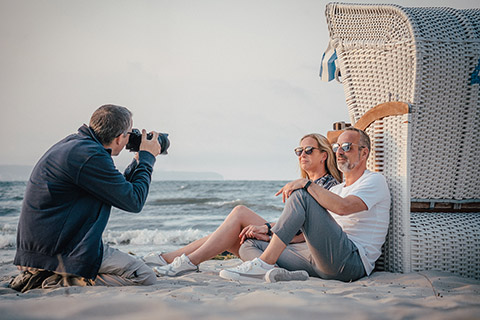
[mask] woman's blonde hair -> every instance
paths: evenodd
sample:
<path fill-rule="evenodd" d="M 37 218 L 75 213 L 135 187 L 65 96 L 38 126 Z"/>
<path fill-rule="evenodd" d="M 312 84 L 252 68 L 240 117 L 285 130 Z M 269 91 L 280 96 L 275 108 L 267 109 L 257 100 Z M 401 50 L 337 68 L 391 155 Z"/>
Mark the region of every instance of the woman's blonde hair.
<path fill-rule="evenodd" d="M 315 133 L 311 133 L 313 134 L 308 134 L 301 138 L 300 142 L 307 138 L 312 138 L 316 140 L 318 144 L 318 148 L 322 151 L 327 152 L 327 158 L 325 162 L 325 167 L 326 171 L 334 177 L 337 181 L 342 182 L 343 179 L 341 174 L 337 167 L 336 158 L 329 142 L 323 135 Z M 307 173 L 300 167 L 301 174 L 302 178 L 309 178 Z"/>

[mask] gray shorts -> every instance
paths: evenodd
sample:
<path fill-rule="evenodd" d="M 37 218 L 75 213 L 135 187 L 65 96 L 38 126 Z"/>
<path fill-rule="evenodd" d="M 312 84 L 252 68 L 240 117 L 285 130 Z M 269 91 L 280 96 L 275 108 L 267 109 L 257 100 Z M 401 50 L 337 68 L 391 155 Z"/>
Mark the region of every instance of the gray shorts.
<path fill-rule="evenodd" d="M 302 188 L 292 193 L 287 202 L 282 214 L 272 230 L 287 246 L 277 261 L 277 265 L 288 270 L 306 270 L 310 276 L 345 281 L 354 281 L 366 275 L 366 273 L 357 248 L 327 211 L 315 201 L 313 197 Z M 268 242 L 249 239 L 240 247 L 239 254 L 243 260 L 251 260 L 261 255 L 268 245 Z M 298 230 L 302 230 L 307 242 L 293 244 L 289 244 Z"/>
<path fill-rule="evenodd" d="M 120 286 L 143 285 L 151 285 L 157 282 L 156 276 L 153 270 L 149 267 L 141 260 L 131 255 L 111 247 L 107 244 L 104 244 L 103 260 L 96 279 L 95 280 L 95 285 L 106 286 Z"/>
<path fill-rule="evenodd" d="M 82 277 L 58 272 L 50 272 L 51 276 L 50 275 L 35 287 L 40 287 L 46 289 L 73 285 L 80 286 L 89 286 L 93 285 L 102 286 L 120 286 L 143 285 L 151 285 L 156 283 L 156 275 L 143 261 L 133 256 L 104 244 L 103 257 L 102 262 L 97 276 L 95 280 L 86 279 Z M 41 269 L 26 267 L 21 267 L 22 271 L 27 271 L 32 274 L 37 274 Z M 22 282 L 22 273 L 16 278 L 19 278 L 17 282 Z M 21 291 L 22 287 L 15 289 Z M 31 287 L 26 290 L 34 288 Z"/>

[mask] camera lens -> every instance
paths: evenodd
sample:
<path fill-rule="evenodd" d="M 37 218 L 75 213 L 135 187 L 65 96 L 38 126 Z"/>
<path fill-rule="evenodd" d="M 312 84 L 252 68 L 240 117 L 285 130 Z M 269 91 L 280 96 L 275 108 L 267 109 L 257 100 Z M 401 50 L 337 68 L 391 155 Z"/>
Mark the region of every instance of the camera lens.
<path fill-rule="evenodd" d="M 168 138 L 168 134 L 166 133 L 159 133 L 158 140 L 161 147 L 161 154 L 165 154 L 164 155 L 168 154 L 168 151 L 167 151 L 170 145 L 170 142 Z"/>
<path fill-rule="evenodd" d="M 126 149 L 132 152 L 138 152 L 140 147 L 142 134 L 139 130 L 135 128 L 136 129 L 132 129 L 131 134 L 130 132 L 129 140 L 126 146 Z M 161 147 L 161 154 L 165 155 L 169 153 L 167 151 L 170 145 L 170 142 L 168 138 L 168 134 L 166 133 L 159 133 L 158 137 L 158 141 Z M 153 138 L 153 134 L 149 133 L 146 138 L 149 140 Z"/>

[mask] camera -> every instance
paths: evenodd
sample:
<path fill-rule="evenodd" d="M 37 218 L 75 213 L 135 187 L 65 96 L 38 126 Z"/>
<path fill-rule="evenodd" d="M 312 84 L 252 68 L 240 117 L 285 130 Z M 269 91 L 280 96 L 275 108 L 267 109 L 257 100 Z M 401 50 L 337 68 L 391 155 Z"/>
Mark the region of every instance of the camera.
<path fill-rule="evenodd" d="M 141 142 L 142 135 L 140 131 L 138 129 L 134 128 L 130 133 L 129 140 L 126 146 L 126 149 L 132 152 L 138 152 Z M 159 133 L 158 137 L 158 141 L 161 147 L 161 154 L 165 155 L 169 153 L 167 151 L 170 145 L 170 142 L 168 138 L 168 134 L 166 133 Z M 146 138 L 148 139 L 146 140 L 151 140 L 154 134 L 148 133 Z"/>

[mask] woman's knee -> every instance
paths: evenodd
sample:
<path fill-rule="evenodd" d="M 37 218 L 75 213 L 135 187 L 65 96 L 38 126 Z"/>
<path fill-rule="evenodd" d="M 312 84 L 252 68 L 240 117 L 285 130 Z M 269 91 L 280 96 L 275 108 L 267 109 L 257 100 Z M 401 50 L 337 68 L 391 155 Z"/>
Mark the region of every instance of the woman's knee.
<path fill-rule="evenodd" d="M 243 205 L 238 205 L 232 210 L 232 214 L 233 213 L 237 215 L 242 215 L 242 216 L 246 215 L 250 215 L 255 212 L 252 211 L 252 210 L 247 207 Z"/>
<path fill-rule="evenodd" d="M 241 224 L 248 223 L 252 220 L 254 215 L 256 215 L 254 212 L 247 207 L 243 205 L 237 205 L 230 213 L 227 217 L 227 219 L 233 219 L 239 221 Z"/>

